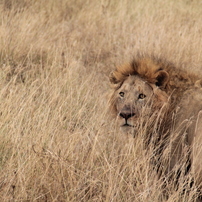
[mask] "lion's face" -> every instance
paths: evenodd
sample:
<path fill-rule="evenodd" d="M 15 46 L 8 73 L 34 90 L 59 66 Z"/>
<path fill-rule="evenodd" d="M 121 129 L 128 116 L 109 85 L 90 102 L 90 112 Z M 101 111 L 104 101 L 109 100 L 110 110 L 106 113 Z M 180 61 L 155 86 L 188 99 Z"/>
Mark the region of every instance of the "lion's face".
<path fill-rule="evenodd" d="M 126 132 L 133 130 L 133 131 L 137 130 L 140 125 L 145 121 L 148 121 L 157 116 L 162 109 L 168 102 L 168 98 L 167 94 L 155 85 L 147 82 L 138 76 L 136 75 L 132 75 L 127 77 L 119 87 L 114 92 L 112 97 L 113 101 L 113 107 L 115 111 L 117 118 L 118 123 L 125 133 Z"/>

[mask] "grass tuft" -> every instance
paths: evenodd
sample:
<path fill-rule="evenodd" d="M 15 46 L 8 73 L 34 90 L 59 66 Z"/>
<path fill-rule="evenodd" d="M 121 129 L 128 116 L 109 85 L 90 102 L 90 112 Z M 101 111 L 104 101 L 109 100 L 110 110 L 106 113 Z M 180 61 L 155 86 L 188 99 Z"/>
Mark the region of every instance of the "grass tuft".
<path fill-rule="evenodd" d="M 108 74 L 113 70 L 115 66 L 128 61 L 138 52 L 144 52 L 166 58 L 185 69 L 201 74 L 202 52 L 201 24 L 202 14 L 202 9 L 200 1 L 155 1 L 137 0 L 132 2 L 127 0 L 118 1 L 48 0 L 39 1 L 23 0 L 1 0 L 0 5 L 0 125 L 0 195 L 1 201 L 147 201 L 195 201 L 196 191 L 193 187 L 183 195 L 171 185 L 169 189 L 169 198 L 165 199 L 159 188 L 161 185 L 149 163 L 152 154 L 144 150 L 142 141 L 140 137 L 134 139 L 121 134 L 114 124 L 107 109 L 107 98 L 106 93 L 109 89 Z M 178 189 L 183 191 L 183 181 Z"/>

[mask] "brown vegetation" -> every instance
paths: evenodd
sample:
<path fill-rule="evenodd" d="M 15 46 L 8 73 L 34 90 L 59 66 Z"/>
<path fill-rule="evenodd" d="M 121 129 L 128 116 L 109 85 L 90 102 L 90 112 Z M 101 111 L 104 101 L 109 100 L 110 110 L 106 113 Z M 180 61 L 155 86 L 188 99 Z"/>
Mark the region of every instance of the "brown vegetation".
<path fill-rule="evenodd" d="M 0 107 L 0 134 L 1 138 L 0 149 L 0 195 L 1 201 L 147 201 L 165 201 L 159 188 L 162 184 L 154 175 L 148 162 L 153 153 L 144 152 L 141 138 L 134 139 L 121 134 L 113 122 L 107 119 L 105 93 L 108 89 L 108 75 L 115 66 L 131 59 L 138 51 L 156 55 L 163 58 L 168 58 L 175 64 L 183 69 L 192 70 L 200 75 L 202 60 L 202 40 L 201 36 L 202 26 L 202 9 L 200 1 L 179 1 L 169 0 L 133 1 L 124 0 L 120 1 L 64 0 L 59 1 L 51 0 L 36 1 L 26 0 L 1 0 L 0 5 L 0 85 L 1 89 L 0 96 L 1 100 Z M 182 182 L 178 191 L 170 184 L 168 201 L 193 201 L 197 191 L 193 187 L 182 196 L 180 190 L 184 190 Z"/>

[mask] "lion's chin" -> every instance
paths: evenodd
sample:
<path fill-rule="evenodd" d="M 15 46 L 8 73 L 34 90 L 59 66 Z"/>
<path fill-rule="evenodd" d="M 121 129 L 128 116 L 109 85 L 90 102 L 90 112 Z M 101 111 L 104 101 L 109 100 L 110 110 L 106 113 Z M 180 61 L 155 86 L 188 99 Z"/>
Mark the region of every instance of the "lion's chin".
<path fill-rule="evenodd" d="M 122 124 L 120 128 L 123 133 L 129 133 L 133 134 L 136 130 L 134 126 L 129 124 L 123 124 L 123 126 Z"/>

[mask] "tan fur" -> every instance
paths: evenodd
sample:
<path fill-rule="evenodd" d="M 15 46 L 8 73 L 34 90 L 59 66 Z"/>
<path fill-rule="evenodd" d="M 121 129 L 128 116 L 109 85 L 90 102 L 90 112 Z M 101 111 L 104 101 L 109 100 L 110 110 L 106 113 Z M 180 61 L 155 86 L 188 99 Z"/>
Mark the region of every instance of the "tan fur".
<path fill-rule="evenodd" d="M 112 110 L 120 121 L 127 123 L 129 122 L 130 127 L 130 131 L 136 130 L 137 134 L 139 132 L 135 127 L 143 118 L 149 128 L 154 128 L 154 124 L 150 127 L 149 126 L 152 115 L 156 120 L 161 111 L 161 124 L 159 124 L 159 129 L 157 129 L 159 137 L 164 137 L 168 138 L 168 133 L 171 139 L 172 137 L 171 153 L 168 168 L 166 172 L 171 171 L 184 155 L 184 145 L 187 145 L 191 151 L 191 156 L 192 166 L 191 170 L 194 176 L 198 188 L 201 189 L 202 177 L 202 148 L 202 97 L 201 78 L 191 73 L 185 71 L 164 60 L 148 56 L 137 56 L 131 63 L 119 67 L 110 74 L 110 81 L 112 85 L 111 104 Z M 143 91 L 145 94 L 145 98 L 143 99 L 138 99 L 138 94 L 141 95 Z M 148 101 L 142 104 L 143 100 L 145 99 L 149 100 L 146 95 L 150 95 L 150 101 Z M 124 86 L 127 86 L 129 81 L 131 82 L 129 90 Z M 141 90 L 141 86 L 146 86 L 148 90 Z M 133 78 L 132 82 L 128 79 L 129 77 Z M 151 87 L 153 94 L 150 92 L 149 87 Z M 122 91 L 122 96 L 120 99 L 120 91 Z M 182 136 L 185 136 L 184 140 L 182 142 Z M 146 116 L 145 115 L 145 108 L 147 109 Z M 148 113 L 148 108 L 150 108 L 150 113 Z"/>
<path fill-rule="evenodd" d="M 179 141 L 181 136 L 184 135 L 186 136 L 186 142 L 189 147 L 190 147 L 191 153 L 192 168 L 191 171 L 195 182 L 201 191 L 202 187 L 202 89 L 198 81 L 197 81 L 195 86 L 192 87 L 184 93 L 178 106 L 179 107 L 178 112 L 176 118 L 176 123 L 174 129 L 178 129 L 180 124 L 180 128 L 184 128 L 184 130 L 179 133 L 178 132 L 178 137 L 174 143 L 173 142 L 173 147 L 171 151 L 176 151 L 176 148 L 178 148 L 177 155 L 175 158 L 175 152 L 173 152 L 173 154 L 174 160 L 171 161 L 170 168 L 171 169 L 175 166 L 176 162 L 177 161 L 181 158 L 182 154 L 183 146 L 183 142 Z"/>

